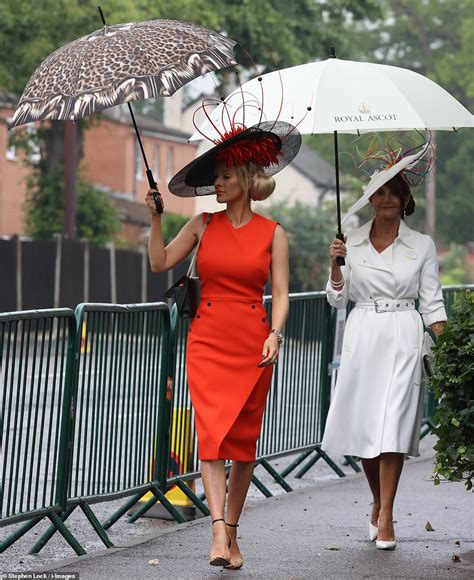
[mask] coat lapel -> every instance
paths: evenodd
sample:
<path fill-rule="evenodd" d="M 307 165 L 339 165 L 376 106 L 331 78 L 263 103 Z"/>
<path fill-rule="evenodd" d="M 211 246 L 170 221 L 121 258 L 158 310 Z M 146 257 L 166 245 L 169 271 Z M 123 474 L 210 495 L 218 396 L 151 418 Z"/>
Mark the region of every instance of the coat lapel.
<path fill-rule="evenodd" d="M 348 241 L 348 245 L 354 247 L 357 262 L 360 266 L 384 271 L 392 273 L 392 269 L 387 265 L 382 257 L 375 249 L 371 243 L 369 238 L 372 221 L 371 221 L 366 224 L 355 231 Z"/>

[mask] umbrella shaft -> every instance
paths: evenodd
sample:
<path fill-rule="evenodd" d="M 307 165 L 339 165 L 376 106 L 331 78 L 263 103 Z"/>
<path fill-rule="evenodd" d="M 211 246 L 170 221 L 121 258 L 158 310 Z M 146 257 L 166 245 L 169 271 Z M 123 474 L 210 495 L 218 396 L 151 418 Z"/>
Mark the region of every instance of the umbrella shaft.
<path fill-rule="evenodd" d="M 132 120 L 138 141 L 142 154 L 146 168 L 147 171 L 150 171 L 146 156 L 142 142 L 139 132 L 138 128 L 133 112 L 132 108 L 130 103 L 127 103 Z"/>
<path fill-rule="evenodd" d="M 337 222 L 338 234 L 340 235 L 342 234 L 341 223 L 341 217 L 340 196 L 339 173 L 338 150 L 338 140 L 337 131 L 334 131 L 334 146 L 335 162 L 336 184 L 336 193 L 337 215 Z"/>

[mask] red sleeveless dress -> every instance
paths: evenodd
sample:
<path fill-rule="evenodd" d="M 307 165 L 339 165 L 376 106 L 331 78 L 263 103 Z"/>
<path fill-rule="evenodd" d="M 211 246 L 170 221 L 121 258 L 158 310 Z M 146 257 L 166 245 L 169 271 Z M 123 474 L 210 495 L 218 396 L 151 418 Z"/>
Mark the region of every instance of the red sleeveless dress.
<path fill-rule="evenodd" d="M 222 459 L 248 461 L 255 460 L 257 440 L 260 434 L 264 408 L 273 373 L 273 367 L 257 367 L 262 359 L 263 345 L 271 330 L 262 301 L 264 287 L 269 277 L 273 236 L 277 223 L 257 214 L 246 224 L 238 229 L 233 227 L 223 210 L 214 214 L 202 238 L 197 260 L 198 270 L 201 281 L 201 301 L 190 327 L 187 346 L 187 370 L 190 393 L 195 412 L 195 419 L 199 445 L 199 458 L 205 460 Z"/>

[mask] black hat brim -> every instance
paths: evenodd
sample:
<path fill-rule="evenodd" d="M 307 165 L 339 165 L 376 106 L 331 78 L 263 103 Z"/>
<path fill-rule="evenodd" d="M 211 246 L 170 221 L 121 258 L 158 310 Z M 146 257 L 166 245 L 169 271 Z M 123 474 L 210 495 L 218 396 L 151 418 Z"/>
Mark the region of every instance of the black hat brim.
<path fill-rule="evenodd" d="M 272 176 L 279 172 L 292 161 L 300 149 L 302 140 L 301 136 L 295 127 L 288 123 L 281 121 L 267 121 L 251 127 L 221 143 L 216 145 L 192 161 L 179 171 L 171 180 L 168 185 L 170 192 L 180 197 L 189 197 L 215 194 L 215 186 L 214 188 L 216 158 L 220 151 L 244 139 L 260 139 L 265 137 L 273 139 L 280 152 L 278 156 L 279 163 L 270 165 L 264 169 L 266 174 Z"/>

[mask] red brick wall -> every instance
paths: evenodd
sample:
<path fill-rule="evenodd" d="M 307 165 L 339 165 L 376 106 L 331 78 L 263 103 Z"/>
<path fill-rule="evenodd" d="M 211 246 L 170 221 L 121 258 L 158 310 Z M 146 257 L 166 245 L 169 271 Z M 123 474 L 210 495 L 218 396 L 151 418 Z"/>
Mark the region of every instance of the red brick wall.
<path fill-rule="evenodd" d="M 0 235 L 4 235 L 25 234 L 24 212 L 23 207 L 27 191 L 27 187 L 26 180 L 29 174 L 30 170 L 24 163 L 24 156 L 22 151 L 16 153 L 16 160 L 8 160 L 7 155 L 8 143 L 7 120 L 14 112 L 10 109 L 0 109 Z"/>
<path fill-rule="evenodd" d="M 80 168 L 85 179 L 94 183 L 103 185 L 116 191 L 134 194 L 136 201 L 142 201 L 149 186 L 142 165 L 142 180 L 135 177 L 135 155 L 136 139 L 130 126 L 107 119 L 93 121 L 92 126 L 86 131 L 84 141 L 84 157 Z M 24 211 L 24 204 L 27 192 L 26 180 L 30 170 L 23 162 L 23 153 L 17 150 L 16 161 L 7 160 L 6 155 L 8 145 L 7 120 L 13 113 L 13 109 L 0 109 L 0 235 L 25 234 Z M 195 157 L 196 146 L 168 139 L 159 139 L 149 134 L 142 137 L 151 168 L 155 169 L 154 146 L 159 145 L 159 177 L 158 184 L 164 198 L 166 211 L 179 213 L 189 216 L 194 215 L 195 198 L 179 198 L 169 193 L 167 188 L 168 176 L 168 150 L 173 150 L 172 175 Z M 141 227 L 129 224 L 124 224 L 122 235 L 129 242 L 136 243 L 141 234 Z"/>
<path fill-rule="evenodd" d="M 122 230 L 121 234 L 122 238 L 128 242 L 133 245 L 138 245 L 144 243 L 143 236 L 143 229 L 140 225 L 136 224 L 128 223 L 122 223 Z"/>
<path fill-rule="evenodd" d="M 119 122 L 107 119 L 102 119 L 97 122 L 85 133 L 84 146 L 84 156 L 82 165 L 85 178 L 93 183 L 100 184 L 118 191 L 133 194 L 135 201 L 143 201 L 148 187 L 148 182 L 146 178 L 144 164 L 142 163 L 139 178 L 135 174 L 135 157 L 137 142 L 132 128 Z M 142 135 L 143 144 L 150 167 L 155 175 L 155 146 L 159 147 L 158 178 L 158 186 L 163 196 L 167 211 L 179 213 L 190 216 L 194 215 L 194 198 L 180 198 L 170 194 L 167 188 L 168 176 L 168 158 L 169 150 L 173 151 L 172 175 L 195 157 L 196 145 L 155 137 L 145 131 Z"/>

